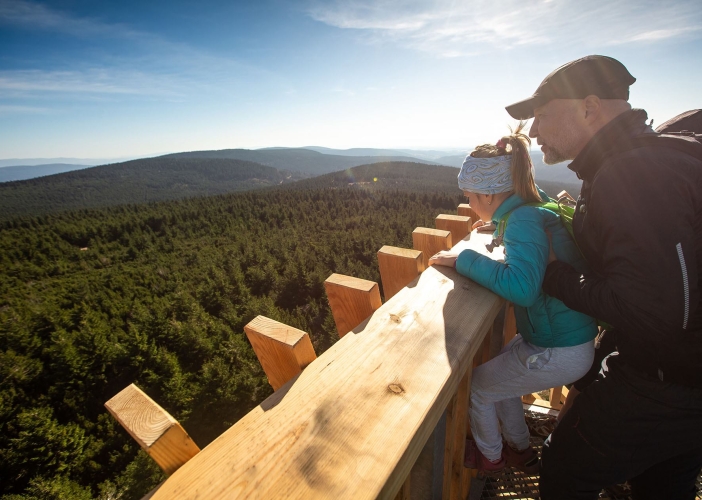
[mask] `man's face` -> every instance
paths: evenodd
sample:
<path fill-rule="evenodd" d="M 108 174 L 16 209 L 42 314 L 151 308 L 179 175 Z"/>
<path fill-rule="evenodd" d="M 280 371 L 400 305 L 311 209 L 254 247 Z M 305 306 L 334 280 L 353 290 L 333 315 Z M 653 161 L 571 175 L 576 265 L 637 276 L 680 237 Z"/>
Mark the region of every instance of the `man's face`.
<path fill-rule="evenodd" d="M 529 136 L 537 139 L 537 144 L 542 145 L 541 149 L 544 154 L 544 163 L 550 165 L 575 158 L 587 141 L 581 122 L 585 112 L 580 99 L 555 99 L 534 110 L 535 117 L 529 132 Z"/>

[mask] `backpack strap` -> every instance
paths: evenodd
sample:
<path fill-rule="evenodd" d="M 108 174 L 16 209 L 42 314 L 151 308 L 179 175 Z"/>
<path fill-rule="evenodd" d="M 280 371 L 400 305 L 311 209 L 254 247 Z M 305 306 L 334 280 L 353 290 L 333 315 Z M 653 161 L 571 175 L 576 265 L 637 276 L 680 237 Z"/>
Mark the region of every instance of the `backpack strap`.
<path fill-rule="evenodd" d="M 550 198 L 548 202 L 540 201 L 542 202 L 533 202 L 524 204 L 517 207 L 511 211 L 505 213 L 497 222 L 497 230 L 496 228 L 497 235 L 487 247 L 488 251 L 492 252 L 494 248 L 502 245 L 504 240 L 504 235 L 507 223 L 512 213 L 519 208 L 525 206 L 529 206 L 545 208 L 559 215 L 561 211 L 559 206 L 559 202 Z"/>

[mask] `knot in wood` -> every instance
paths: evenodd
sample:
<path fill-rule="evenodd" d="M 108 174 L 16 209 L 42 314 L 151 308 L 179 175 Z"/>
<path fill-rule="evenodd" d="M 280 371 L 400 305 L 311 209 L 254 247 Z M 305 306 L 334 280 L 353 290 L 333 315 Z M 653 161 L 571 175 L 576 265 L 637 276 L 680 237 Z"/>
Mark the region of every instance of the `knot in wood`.
<path fill-rule="evenodd" d="M 392 393 L 396 394 L 400 394 L 404 392 L 404 388 L 399 384 L 390 384 L 389 383 L 388 388 Z"/>
<path fill-rule="evenodd" d="M 391 320 L 392 321 L 399 324 L 401 322 L 401 318 L 397 315 L 394 314 L 390 314 L 390 318 Z"/>

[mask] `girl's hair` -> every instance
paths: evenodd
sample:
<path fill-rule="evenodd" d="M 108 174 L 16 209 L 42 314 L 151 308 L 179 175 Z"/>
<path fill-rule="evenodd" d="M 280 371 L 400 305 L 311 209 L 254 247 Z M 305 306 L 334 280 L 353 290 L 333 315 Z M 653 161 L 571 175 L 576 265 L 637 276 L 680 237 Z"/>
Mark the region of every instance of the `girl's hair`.
<path fill-rule="evenodd" d="M 510 127 L 511 134 L 501 138 L 496 145 L 488 144 L 477 146 L 470 155 L 477 158 L 489 158 L 498 156 L 511 155 L 511 174 L 515 193 L 528 202 L 537 202 L 542 201 L 535 183 L 531 158 L 529 154 L 530 138 L 523 131 L 527 121 L 520 121 L 515 131 Z"/>

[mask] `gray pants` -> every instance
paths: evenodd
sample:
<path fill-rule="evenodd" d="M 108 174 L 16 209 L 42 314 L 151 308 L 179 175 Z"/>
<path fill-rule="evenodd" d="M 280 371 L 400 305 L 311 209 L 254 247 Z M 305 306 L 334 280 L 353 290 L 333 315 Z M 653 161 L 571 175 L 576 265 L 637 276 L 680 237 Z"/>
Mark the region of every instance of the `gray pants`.
<path fill-rule="evenodd" d="M 473 437 L 479 450 L 490 460 L 496 460 L 501 457 L 502 447 L 502 435 L 509 445 L 518 450 L 526 449 L 529 445 L 529 433 L 525 420 L 521 396 L 527 394 L 571 383 L 577 380 L 587 373 L 592 364 L 594 356 L 594 341 L 571 347 L 546 348 L 533 345 L 522 339 L 521 335 L 517 335 L 495 358 L 473 370 L 470 401 L 470 421 Z"/>

